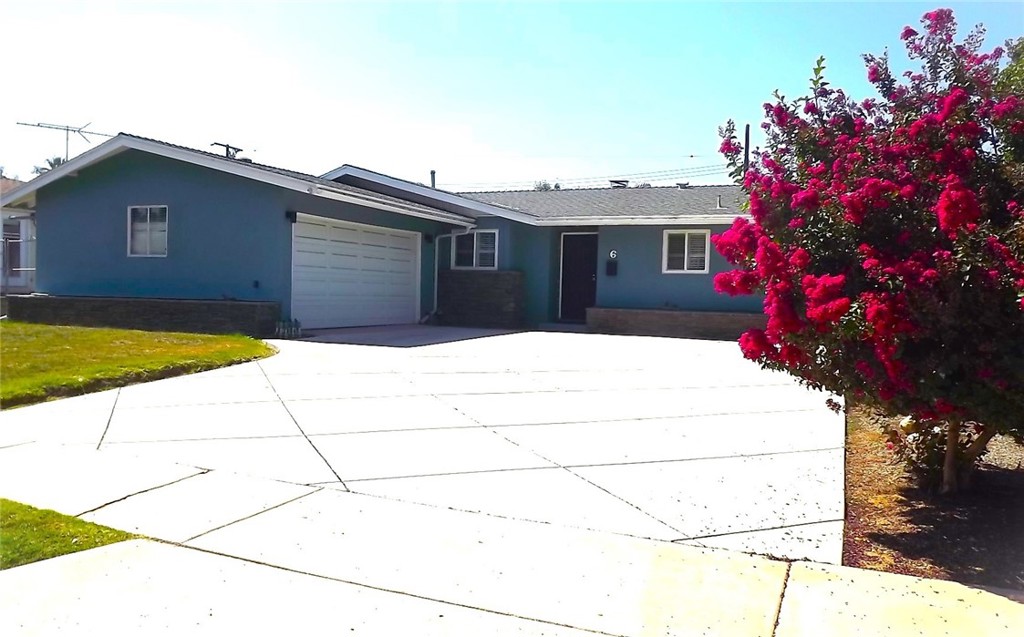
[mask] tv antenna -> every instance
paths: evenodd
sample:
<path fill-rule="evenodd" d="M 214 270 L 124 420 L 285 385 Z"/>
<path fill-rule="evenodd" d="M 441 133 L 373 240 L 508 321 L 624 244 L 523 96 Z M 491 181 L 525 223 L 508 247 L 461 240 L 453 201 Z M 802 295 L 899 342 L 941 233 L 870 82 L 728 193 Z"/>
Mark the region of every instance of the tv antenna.
<path fill-rule="evenodd" d="M 244 150 L 226 143 L 217 143 L 212 143 L 211 146 L 219 146 L 224 148 L 224 153 L 227 158 L 231 159 L 235 159 L 237 154 Z"/>
<path fill-rule="evenodd" d="M 91 123 L 81 126 L 75 126 L 41 123 L 29 123 L 17 122 L 18 125 L 57 130 L 61 130 L 65 132 L 65 161 L 69 160 L 69 139 L 71 133 L 75 133 L 82 137 L 85 141 L 91 144 L 93 142 L 86 135 L 93 135 L 107 137 L 114 137 L 115 135 L 85 130 Z"/>

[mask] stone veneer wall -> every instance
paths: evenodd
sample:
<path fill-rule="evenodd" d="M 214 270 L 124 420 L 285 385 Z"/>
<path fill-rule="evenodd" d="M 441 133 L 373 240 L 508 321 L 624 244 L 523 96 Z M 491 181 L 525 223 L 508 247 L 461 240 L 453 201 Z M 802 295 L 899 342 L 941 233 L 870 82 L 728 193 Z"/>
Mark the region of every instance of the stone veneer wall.
<path fill-rule="evenodd" d="M 745 329 L 757 327 L 764 329 L 767 320 L 763 314 L 731 312 L 705 312 L 673 310 L 627 309 L 593 307 L 587 309 L 587 325 L 590 332 L 696 338 L 720 340 L 736 340 Z"/>
<path fill-rule="evenodd" d="M 8 316 L 12 320 L 47 324 L 121 328 L 160 331 L 211 333 L 238 333 L 259 337 L 273 336 L 281 315 L 280 304 L 276 302 L 159 299 L 101 297 L 39 296 L 9 296 Z"/>
<path fill-rule="evenodd" d="M 438 273 L 438 321 L 441 325 L 515 329 L 524 326 L 525 310 L 524 274 L 517 271 L 469 270 L 444 270 Z"/>

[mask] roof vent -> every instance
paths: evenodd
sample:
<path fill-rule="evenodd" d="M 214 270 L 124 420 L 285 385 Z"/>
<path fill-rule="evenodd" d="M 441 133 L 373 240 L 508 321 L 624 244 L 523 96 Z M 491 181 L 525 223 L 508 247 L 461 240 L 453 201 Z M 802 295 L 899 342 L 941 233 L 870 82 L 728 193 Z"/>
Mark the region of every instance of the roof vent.
<path fill-rule="evenodd" d="M 677 182 L 676 184 L 677 188 L 681 190 L 689 188 L 689 182 Z"/>
<path fill-rule="evenodd" d="M 617 180 L 610 180 L 611 188 L 617 189 L 622 188 L 627 188 L 630 180 L 615 179 Z"/>
<path fill-rule="evenodd" d="M 717 195 L 717 200 L 716 209 L 720 210 L 724 209 L 722 205 L 722 195 Z"/>

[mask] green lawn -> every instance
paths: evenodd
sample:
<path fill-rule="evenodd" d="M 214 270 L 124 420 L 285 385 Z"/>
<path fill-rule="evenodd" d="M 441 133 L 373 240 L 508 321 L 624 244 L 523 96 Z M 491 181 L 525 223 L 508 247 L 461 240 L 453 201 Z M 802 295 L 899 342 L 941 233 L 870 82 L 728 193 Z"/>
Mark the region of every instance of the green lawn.
<path fill-rule="evenodd" d="M 237 335 L 228 336 L 60 326 L 0 321 L 0 406 L 7 407 L 43 401 L 49 398 L 75 395 L 150 380 L 205 370 L 264 357 L 273 353 L 274 349 L 259 340 Z"/>
<path fill-rule="evenodd" d="M 49 510 L 43 510 L 9 500 L 0 498 L 0 570 L 134 538 L 133 534 L 94 524 Z"/>

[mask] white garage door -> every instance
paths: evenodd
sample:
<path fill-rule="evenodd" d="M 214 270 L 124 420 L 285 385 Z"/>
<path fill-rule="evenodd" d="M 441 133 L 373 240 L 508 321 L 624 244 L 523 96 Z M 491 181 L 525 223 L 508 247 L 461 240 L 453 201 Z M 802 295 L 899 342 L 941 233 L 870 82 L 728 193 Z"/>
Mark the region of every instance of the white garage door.
<path fill-rule="evenodd" d="M 321 328 L 416 323 L 418 318 L 419 256 L 419 234 L 373 226 L 357 224 L 300 214 L 293 226 L 292 257 L 292 317 L 298 319 L 304 328 Z"/>

